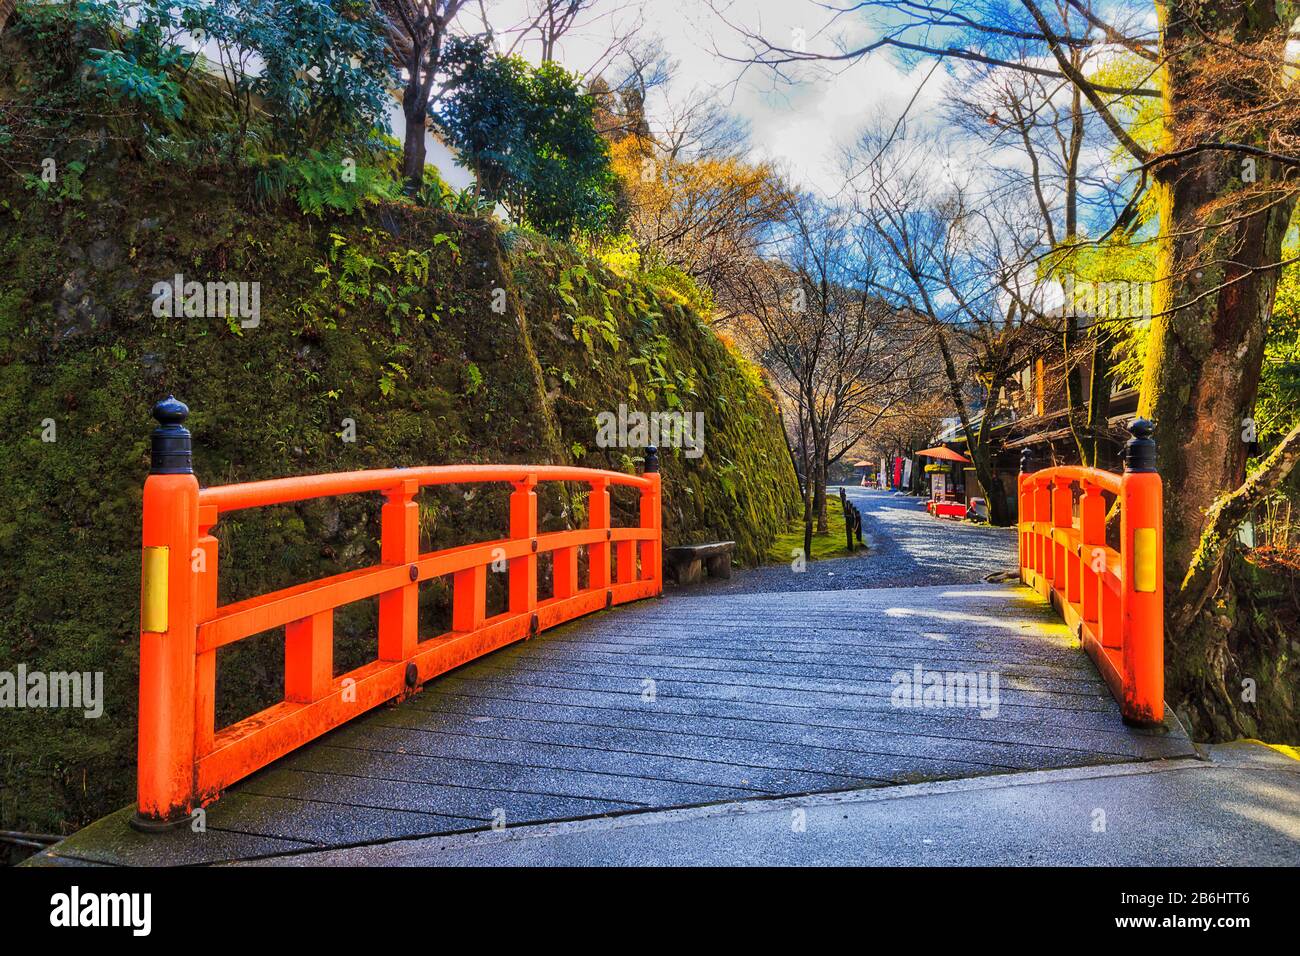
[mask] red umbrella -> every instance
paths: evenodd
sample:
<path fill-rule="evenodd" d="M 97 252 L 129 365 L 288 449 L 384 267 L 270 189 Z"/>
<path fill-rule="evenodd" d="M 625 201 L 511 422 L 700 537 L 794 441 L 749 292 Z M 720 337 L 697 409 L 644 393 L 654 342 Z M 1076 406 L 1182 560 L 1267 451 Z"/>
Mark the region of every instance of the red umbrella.
<path fill-rule="evenodd" d="M 957 462 L 970 463 L 969 459 L 957 452 L 942 446 L 930 448 L 916 452 L 916 455 Z"/>

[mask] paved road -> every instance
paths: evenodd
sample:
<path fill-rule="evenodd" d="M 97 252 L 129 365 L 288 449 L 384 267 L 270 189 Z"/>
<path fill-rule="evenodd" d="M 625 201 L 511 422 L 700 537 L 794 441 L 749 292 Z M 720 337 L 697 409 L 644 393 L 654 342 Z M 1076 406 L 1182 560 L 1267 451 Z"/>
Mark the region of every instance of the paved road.
<path fill-rule="evenodd" d="M 299 855 L 266 862 L 302 865 L 566 866 L 571 865 L 897 865 L 1251 866 L 1300 865 L 1300 762 L 1253 744 L 1209 747 L 1209 761 L 1192 758 L 1040 772 L 732 804 L 605 819 L 516 828 Z"/>
<path fill-rule="evenodd" d="M 749 570 L 726 581 L 707 580 L 702 586 L 681 589 L 684 596 L 704 596 L 716 593 L 773 592 L 946 585 L 982 582 L 990 572 L 1016 569 L 1016 541 L 1014 529 L 991 527 L 932 517 L 925 511 L 922 499 L 848 485 L 847 495 L 863 513 L 864 539 L 871 547 L 861 555 L 808 563 L 806 572 L 797 573 L 785 564 Z M 838 507 L 838 488 L 832 488 L 830 507 Z"/>

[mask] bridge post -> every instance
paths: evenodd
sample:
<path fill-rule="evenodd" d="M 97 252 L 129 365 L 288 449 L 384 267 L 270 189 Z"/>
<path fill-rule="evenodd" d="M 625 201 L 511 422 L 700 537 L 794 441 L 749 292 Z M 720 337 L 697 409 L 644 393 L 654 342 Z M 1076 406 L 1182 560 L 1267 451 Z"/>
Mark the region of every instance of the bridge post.
<path fill-rule="evenodd" d="M 641 542 L 640 551 L 641 578 L 656 583 L 658 594 L 662 595 L 662 540 L 661 525 L 662 519 L 660 466 L 657 446 L 647 446 L 644 460 L 643 477 L 651 481 L 651 486 L 643 490 L 640 499 L 640 528 L 653 529 L 657 532 L 654 540 Z"/>
<path fill-rule="evenodd" d="M 196 560 L 207 552 L 199 550 L 199 486 L 192 467 L 191 434 L 183 425 L 190 411 L 186 405 L 170 396 L 154 405 L 152 414 L 159 424 L 151 433 L 151 468 L 143 490 L 138 732 L 137 807 L 131 822 L 136 829 L 154 831 L 184 824 L 195 804 L 195 660 L 199 593 Z"/>
<path fill-rule="evenodd" d="M 1018 545 L 1020 576 L 1023 583 L 1027 584 L 1025 569 L 1031 567 L 1033 560 L 1033 531 L 1032 524 L 1035 519 L 1032 481 L 1029 477 L 1036 469 L 1036 461 L 1032 448 L 1026 447 L 1022 449 L 1020 461 L 1020 473 L 1018 477 Z M 1026 523 L 1030 527 L 1026 531 Z"/>
<path fill-rule="evenodd" d="M 1124 566 L 1121 596 L 1121 619 L 1125 634 L 1122 659 L 1126 699 L 1122 708 L 1125 718 L 1138 723 L 1160 723 L 1163 719 L 1164 668 L 1163 663 L 1163 567 L 1162 484 L 1156 469 L 1156 444 L 1153 438 L 1154 424 L 1139 417 L 1128 425 L 1132 436 L 1124 447 L 1124 472 L 1121 488 L 1121 529 Z"/>

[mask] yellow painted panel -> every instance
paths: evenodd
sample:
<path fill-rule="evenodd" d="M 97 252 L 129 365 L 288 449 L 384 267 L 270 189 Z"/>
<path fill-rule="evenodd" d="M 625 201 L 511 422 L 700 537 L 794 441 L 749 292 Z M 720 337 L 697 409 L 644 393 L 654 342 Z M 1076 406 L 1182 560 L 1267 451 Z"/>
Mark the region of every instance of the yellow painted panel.
<path fill-rule="evenodd" d="M 1134 532 L 1134 588 L 1136 592 L 1151 593 L 1156 591 L 1157 573 L 1157 533 L 1155 528 L 1137 528 Z"/>
<path fill-rule="evenodd" d="M 152 546 L 143 548 L 141 603 L 141 630 L 146 632 L 163 633 L 168 630 L 168 578 L 169 548 L 165 546 Z"/>

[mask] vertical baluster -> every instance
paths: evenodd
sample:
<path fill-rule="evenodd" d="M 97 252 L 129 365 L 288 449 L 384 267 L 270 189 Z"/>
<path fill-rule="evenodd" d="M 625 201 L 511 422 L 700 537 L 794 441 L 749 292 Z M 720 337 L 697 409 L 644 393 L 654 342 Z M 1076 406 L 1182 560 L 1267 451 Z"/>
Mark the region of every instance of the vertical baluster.
<path fill-rule="evenodd" d="M 610 498 L 607 478 L 596 478 L 591 481 L 591 491 L 588 502 L 589 526 L 592 530 L 606 531 L 606 540 L 588 545 L 589 573 L 589 585 L 592 589 L 609 587 L 610 581 L 610 550 L 608 542 L 608 533 L 611 517 Z"/>
<path fill-rule="evenodd" d="M 1047 597 L 1053 575 L 1051 542 L 1047 534 L 1043 533 L 1042 528 L 1050 524 L 1051 516 L 1051 501 L 1050 478 L 1038 478 L 1034 493 L 1035 501 L 1035 527 L 1037 567 L 1039 577 L 1038 590 Z"/>
<path fill-rule="evenodd" d="M 1054 559 L 1053 566 L 1053 587 L 1064 599 L 1067 595 L 1068 563 L 1068 546 L 1057 541 L 1055 529 L 1069 529 L 1072 525 L 1072 501 L 1071 482 L 1067 479 L 1059 476 L 1053 480 L 1052 503 L 1052 538 Z"/>
<path fill-rule="evenodd" d="M 309 703 L 322 699 L 329 692 L 333 679 L 333 610 L 326 610 L 286 625 L 285 658 L 285 699 L 290 702 Z"/>
<path fill-rule="evenodd" d="M 1033 567 L 1033 536 L 1032 523 L 1034 519 L 1033 508 L 1033 483 L 1031 475 L 1035 469 L 1035 461 L 1033 451 L 1028 447 L 1021 449 L 1020 472 L 1017 478 L 1018 563 L 1022 582 L 1028 584 L 1028 573 Z"/>
<path fill-rule="evenodd" d="M 510 497 L 510 536 L 512 540 L 530 542 L 535 548 L 537 531 L 537 501 L 534 488 L 537 482 L 536 475 L 530 475 L 525 479 L 514 484 L 515 490 Z M 534 610 L 537 604 L 537 556 L 535 550 L 509 561 L 509 609 L 511 613 L 528 613 Z"/>
<path fill-rule="evenodd" d="M 1093 626 L 1094 633 L 1100 630 L 1100 604 L 1105 598 L 1105 582 L 1103 576 L 1105 572 L 1105 505 L 1101 488 L 1090 482 L 1084 482 L 1080 502 L 1080 535 L 1082 546 L 1082 615 L 1084 622 Z"/>
<path fill-rule="evenodd" d="M 484 623 L 486 610 L 486 566 L 480 565 L 455 572 L 453 576 L 452 629 L 459 632 L 467 632 L 475 630 Z"/>
<path fill-rule="evenodd" d="M 418 491 L 418 481 L 409 478 L 393 488 L 384 491 L 385 502 L 381 511 L 381 559 L 386 564 L 409 564 L 413 571 L 418 557 L 418 505 L 412 500 Z M 413 656 L 418 640 L 418 583 L 413 582 L 382 594 L 379 599 L 379 659 L 385 661 L 403 661 Z"/>
<path fill-rule="evenodd" d="M 566 547 L 553 550 L 553 593 L 555 598 L 560 599 L 571 597 L 577 594 L 578 588 L 578 549 L 574 547 Z"/>

